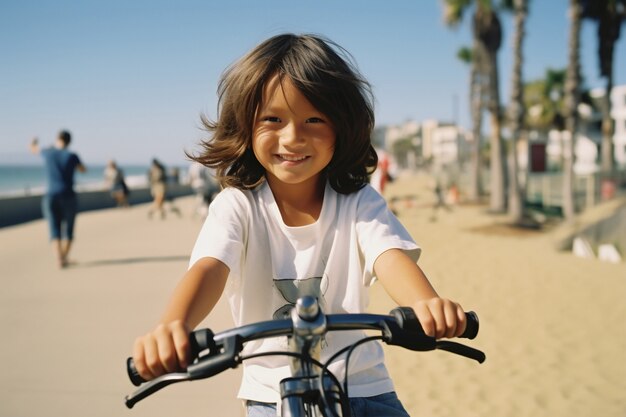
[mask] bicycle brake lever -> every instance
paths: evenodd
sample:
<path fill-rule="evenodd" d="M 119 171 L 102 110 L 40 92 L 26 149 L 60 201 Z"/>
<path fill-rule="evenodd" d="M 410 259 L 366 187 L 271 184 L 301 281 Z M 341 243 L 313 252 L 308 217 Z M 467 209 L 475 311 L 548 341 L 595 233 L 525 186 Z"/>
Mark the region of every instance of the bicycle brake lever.
<path fill-rule="evenodd" d="M 176 373 L 166 374 L 145 383 L 131 394 L 125 397 L 125 403 L 130 410 L 138 402 L 152 394 L 169 385 L 174 383 L 191 380 L 189 373 Z"/>
<path fill-rule="evenodd" d="M 463 356 L 472 359 L 476 360 L 477 362 L 482 363 L 486 360 L 486 355 L 481 351 L 459 343 L 450 341 L 436 341 L 436 349 L 445 351 Z"/>
<path fill-rule="evenodd" d="M 191 355 L 194 360 L 198 359 L 200 354 L 204 351 L 208 351 L 207 357 L 210 356 L 218 355 L 220 351 L 214 339 L 214 333 L 209 329 L 201 329 L 191 332 L 189 336 Z M 129 357 L 126 362 L 127 372 L 129 378 L 133 385 L 138 386 L 146 382 L 138 372 L 135 366 L 133 358 Z"/>
<path fill-rule="evenodd" d="M 198 358 L 196 362 L 189 366 L 185 372 L 171 373 L 163 375 L 145 383 L 125 399 L 125 403 L 128 408 L 132 408 L 139 401 L 167 386 L 178 382 L 189 381 L 208 378 L 222 372 L 227 369 L 236 367 L 238 364 L 238 355 L 242 348 L 241 336 L 237 335 L 233 335 L 222 340 L 218 343 L 212 345 L 208 354 Z"/>

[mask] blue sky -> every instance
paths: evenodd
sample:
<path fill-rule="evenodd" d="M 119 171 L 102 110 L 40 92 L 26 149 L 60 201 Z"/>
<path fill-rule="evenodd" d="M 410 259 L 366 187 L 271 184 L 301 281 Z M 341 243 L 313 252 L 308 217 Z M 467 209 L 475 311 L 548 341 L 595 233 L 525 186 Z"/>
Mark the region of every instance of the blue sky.
<path fill-rule="evenodd" d="M 468 68 L 456 58 L 456 50 L 470 43 L 469 14 L 462 26 L 452 30 L 443 24 L 441 0 L 324 0 L 308 1 L 112 0 L 100 1 L 92 0 L 3 0 L 0 4 L 0 161 L 38 162 L 24 152 L 31 137 L 38 136 L 43 144 L 51 143 L 59 129 L 68 128 L 74 135 L 73 147 L 88 166 L 114 158 L 123 163 L 146 163 L 155 156 L 171 164 L 185 162 L 184 149 L 192 150 L 204 134 L 199 128 L 200 113 L 216 117 L 216 89 L 221 72 L 233 61 L 265 38 L 284 32 L 311 32 L 325 35 L 349 50 L 375 90 L 377 124 L 397 124 L 407 120 L 439 119 L 449 121 L 455 117 L 462 126 L 469 126 L 467 98 Z M 524 76 L 526 80 L 542 77 L 547 68 L 564 68 L 567 61 L 567 0 L 531 0 L 526 42 Z M 582 69 L 589 88 L 605 85 L 597 74 L 595 24 L 588 22 L 582 27 Z M 512 16 L 502 15 L 505 37 L 499 58 L 502 100 L 507 103 L 510 79 Z M 615 84 L 626 84 L 626 37 L 624 33 L 616 46 Z"/>

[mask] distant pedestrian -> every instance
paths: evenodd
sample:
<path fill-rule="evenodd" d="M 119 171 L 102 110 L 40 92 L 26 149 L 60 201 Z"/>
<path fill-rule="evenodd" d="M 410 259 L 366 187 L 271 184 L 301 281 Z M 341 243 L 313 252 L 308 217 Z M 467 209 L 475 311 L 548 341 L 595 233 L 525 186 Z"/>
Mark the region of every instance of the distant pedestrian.
<path fill-rule="evenodd" d="M 214 197 L 216 196 L 220 189 L 219 185 L 216 179 L 215 180 L 213 169 L 209 168 L 198 162 L 194 161 L 189 169 L 189 174 L 190 184 L 196 196 L 196 206 L 193 215 L 203 218 L 208 214 L 208 208 Z"/>
<path fill-rule="evenodd" d="M 119 168 L 117 164 L 114 160 L 110 160 L 107 165 L 104 172 L 105 181 L 109 188 L 110 192 L 118 207 L 128 207 L 129 205 L 128 200 L 129 190 L 126 184 L 123 170 Z"/>
<path fill-rule="evenodd" d="M 159 212 L 162 219 L 165 219 L 166 214 L 165 205 L 167 194 L 167 184 L 168 180 L 165 166 L 158 160 L 155 157 L 152 161 L 148 174 L 153 200 L 153 203 L 147 215 L 151 218 L 154 212 Z M 180 216 L 180 210 L 174 205 L 173 200 L 170 200 L 171 210 Z"/>
<path fill-rule="evenodd" d="M 430 220 L 435 222 L 437 219 L 437 214 L 439 209 L 443 209 L 447 211 L 452 211 L 451 207 L 447 204 L 446 200 L 445 191 L 443 188 L 441 181 L 438 178 L 435 183 L 434 194 L 435 192 L 435 202 L 433 206 L 433 211 Z"/>
<path fill-rule="evenodd" d="M 371 176 L 370 181 L 370 185 L 380 194 L 384 196 L 384 193 L 386 185 L 392 178 L 390 173 L 391 163 L 389 155 L 383 150 L 379 148 L 375 148 L 378 158 L 377 168 Z"/>
<path fill-rule="evenodd" d="M 73 241 L 75 220 L 78 208 L 77 196 L 74 190 L 74 177 L 75 171 L 86 172 L 85 168 L 77 154 L 71 152 L 67 149 L 71 141 L 71 135 L 68 131 L 64 130 L 59 133 L 54 145 L 47 148 L 41 149 L 37 138 L 33 139 L 30 145 L 31 152 L 42 156 L 44 160 L 47 182 L 47 189 L 42 201 L 42 211 L 49 224 L 50 239 L 54 247 L 59 268 L 66 268 L 69 263 L 69 252 Z"/>

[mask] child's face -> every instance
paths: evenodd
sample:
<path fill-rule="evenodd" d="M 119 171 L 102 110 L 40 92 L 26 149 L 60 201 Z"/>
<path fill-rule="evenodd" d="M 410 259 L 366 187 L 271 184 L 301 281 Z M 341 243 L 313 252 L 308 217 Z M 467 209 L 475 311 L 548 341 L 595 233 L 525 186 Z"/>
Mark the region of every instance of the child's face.
<path fill-rule="evenodd" d="M 265 87 L 263 97 L 254 122 L 252 147 L 256 158 L 265 169 L 270 186 L 305 184 L 317 185 L 321 172 L 329 163 L 333 157 L 336 134 L 328 117 L 316 109 L 286 76 L 281 83 L 278 76 L 273 76 Z"/>

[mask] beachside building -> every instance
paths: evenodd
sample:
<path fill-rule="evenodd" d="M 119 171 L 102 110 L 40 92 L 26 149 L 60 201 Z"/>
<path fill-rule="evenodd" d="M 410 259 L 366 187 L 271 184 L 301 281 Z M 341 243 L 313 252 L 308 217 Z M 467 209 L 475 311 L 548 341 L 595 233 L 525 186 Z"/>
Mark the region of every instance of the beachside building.
<path fill-rule="evenodd" d="M 601 126 L 601 114 L 598 110 L 605 93 L 605 89 L 595 89 L 590 91 L 592 105 L 581 103 L 578 108 L 580 118 L 579 129 L 574 149 L 575 159 L 574 172 L 579 175 L 589 175 L 598 172 L 600 167 L 600 151 L 602 139 Z M 562 163 L 563 146 L 568 144 L 570 139 L 568 133 L 554 129 L 546 133 L 535 131 L 529 132 L 527 149 L 519 154 L 521 159 L 527 159 L 520 166 L 528 166 L 530 172 L 559 171 Z M 614 156 L 617 166 L 622 169 L 626 168 L 626 84 L 613 87 L 611 95 L 611 114 L 615 126 L 613 139 L 614 149 Z"/>
<path fill-rule="evenodd" d="M 437 164 L 442 165 L 452 164 L 461 162 L 466 154 L 468 149 L 467 142 L 464 130 L 458 126 L 454 125 L 442 125 L 432 131 L 432 153 L 433 159 Z"/>
<path fill-rule="evenodd" d="M 413 120 L 409 120 L 401 124 L 386 126 L 384 133 L 384 148 L 388 153 L 392 154 L 399 168 L 415 168 L 421 161 L 421 138 L 420 134 L 421 130 L 420 124 Z"/>
<path fill-rule="evenodd" d="M 432 160 L 433 164 L 440 166 L 462 162 L 466 157 L 469 149 L 467 132 L 460 127 L 454 124 L 441 122 L 434 120 L 428 120 L 422 123 L 422 153 L 424 158 Z"/>
<path fill-rule="evenodd" d="M 615 86 L 611 91 L 611 101 L 612 105 L 611 114 L 615 124 L 614 135 L 614 151 L 615 159 L 619 167 L 626 168 L 626 85 L 621 85 L 619 86 Z"/>
<path fill-rule="evenodd" d="M 460 126 L 435 120 L 427 120 L 420 123 L 411 120 L 402 124 L 389 126 L 385 129 L 385 149 L 393 153 L 394 149 L 401 149 L 404 162 L 400 164 L 411 168 L 424 161 L 429 161 L 436 166 L 443 166 L 460 162 L 466 157 L 468 149 L 468 141 L 467 134 Z"/>
<path fill-rule="evenodd" d="M 617 166 L 622 168 L 626 168 L 626 84 L 612 87 L 611 94 L 611 117 L 614 122 L 614 134 L 613 138 L 614 156 Z M 604 97 L 606 93 L 604 88 L 590 90 L 591 97 L 594 102 L 598 103 L 596 107 L 600 107 L 601 101 Z M 601 121 L 601 114 L 597 109 L 589 118 L 599 135 L 601 142 L 601 133 L 600 129 Z"/>
<path fill-rule="evenodd" d="M 396 142 L 403 139 L 416 137 L 420 131 L 420 125 L 417 121 L 410 120 L 398 125 L 393 125 L 387 126 L 384 134 L 385 138 L 385 147 L 390 150 Z"/>

